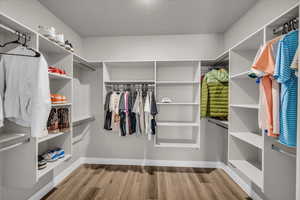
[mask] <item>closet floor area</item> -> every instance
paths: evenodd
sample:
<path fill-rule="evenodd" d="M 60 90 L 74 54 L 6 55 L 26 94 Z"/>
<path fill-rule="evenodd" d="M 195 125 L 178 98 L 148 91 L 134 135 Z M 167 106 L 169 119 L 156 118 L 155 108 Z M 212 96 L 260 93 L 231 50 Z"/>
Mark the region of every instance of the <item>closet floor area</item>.
<path fill-rule="evenodd" d="M 116 200 L 120 199 L 137 200 L 226 200 L 252 200 L 247 195 L 223 170 L 219 169 L 180 168 L 174 167 L 151 167 L 131 166 L 109 165 L 83 165 L 70 174 L 64 181 L 45 196 L 42 200 L 56 200 L 60 199 L 67 200 Z"/>

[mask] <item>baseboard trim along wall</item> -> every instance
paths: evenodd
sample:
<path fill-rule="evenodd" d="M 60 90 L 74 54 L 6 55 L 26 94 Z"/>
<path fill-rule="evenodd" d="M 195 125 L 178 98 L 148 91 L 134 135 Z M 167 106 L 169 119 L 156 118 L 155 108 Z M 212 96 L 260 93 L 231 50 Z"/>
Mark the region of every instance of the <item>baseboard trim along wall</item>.
<path fill-rule="evenodd" d="M 245 182 L 228 166 L 221 162 L 199 161 L 182 161 L 160 160 L 155 160 L 133 159 L 118 159 L 98 158 L 82 157 L 73 163 L 67 168 L 58 175 L 49 183 L 27 200 L 39 200 L 49 192 L 60 183 L 69 175 L 75 170 L 83 164 L 96 164 L 119 165 L 126 165 L 149 166 L 159 166 L 180 167 L 184 167 L 205 168 L 216 168 L 223 169 L 242 189 L 254 200 L 263 200 L 259 195 L 252 190 L 250 185 Z"/>

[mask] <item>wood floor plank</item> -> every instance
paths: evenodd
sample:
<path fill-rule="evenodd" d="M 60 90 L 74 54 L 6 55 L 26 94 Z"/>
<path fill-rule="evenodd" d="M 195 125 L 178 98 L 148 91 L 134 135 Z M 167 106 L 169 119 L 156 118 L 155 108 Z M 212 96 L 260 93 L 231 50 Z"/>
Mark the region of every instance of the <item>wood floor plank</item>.
<path fill-rule="evenodd" d="M 68 176 L 65 180 L 45 196 L 42 200 L 131 200 L 219 200 L 250 200 L 246 193 L 221 169 L 178 168 L 176 167 L 150 167 L 132 166 L 110 165 L 83 165 Z"/>

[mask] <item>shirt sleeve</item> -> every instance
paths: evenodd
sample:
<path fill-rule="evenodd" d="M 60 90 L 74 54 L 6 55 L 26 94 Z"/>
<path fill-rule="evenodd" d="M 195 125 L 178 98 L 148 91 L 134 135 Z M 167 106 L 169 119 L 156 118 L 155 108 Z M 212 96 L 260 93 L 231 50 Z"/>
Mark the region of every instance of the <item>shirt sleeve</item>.
<path fill-rule="evenodd" d="M 37 64 L 36 74 L 34 78 L 36 78 L 36 83 L 33 87 L 34 94 L 32 98 L 32 112 L 31 127 L 32 137 L 39 137 L 44 134 L 43 133 L 46 128 L 46 126 L 50 111 L 51 107 L 50 94 L 49 80 L 48 73 L 48 66 L 46 61 L 44 57 L 42 56 L 41 55 L 38 65 Z"/>
<path fill-rule="evenodd" d="M 265 44 L 260 53 L 257 55 L 255 63 L 253 65 L 253 69 L 255 69 L 263 72 L 268 74 L 272 74 L 274 73 L 275 63 L 272 50 L 272 45 L 270 44 Z"/>

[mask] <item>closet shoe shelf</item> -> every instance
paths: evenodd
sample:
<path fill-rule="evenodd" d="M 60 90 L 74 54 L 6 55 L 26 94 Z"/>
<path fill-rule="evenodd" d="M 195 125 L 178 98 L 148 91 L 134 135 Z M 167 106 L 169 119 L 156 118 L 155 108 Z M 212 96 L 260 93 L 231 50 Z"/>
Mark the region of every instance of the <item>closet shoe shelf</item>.
<path fill-rule="evenodd" d="M 230 135 L 235 137 L 254 146 L 261 149 L 263 148 L 263 136 L 253 133 L 249 132 L 248 132 L 229 132 Z"/>
<path fill-rule="evenodd" d="M 36 139 L 38 140 L 38 143 L 41 143 L 55 138 L 65 134 L 69 132 L 59 132 L 57 133 L 49 133 L 47 136 Z"/>
<path fill-rule="evenodd" d="M 63 79 L 68 80 L 72 80 L 72 77 L 67 75 L 63 75 L 55 73 L 50 73 L 49 71 L 48 75 L 49 73 L 49 78 L 52 79 L 60 79 L 65 80 Z"/>
<path fill-rule="evenodd" d="M 249 162 L 244 160 L 229 160 L 230 163 L 236 168 L 249 178 L 254 183 L 261 188 L 262 188 L 263 184 L 263 178 L 262 171 Z"/>
<path fill-rule="evenodd" d="M 189 127 L 198 127 L 199 125 L 198 123 L 194 123 L 182 122 L 157 122 L 157 126 L 163 126 L 178 127 L 182 127 L 186 126 Z"/>
<path fill-rule="evenodd" d="M 47 163 L 47 167 L 45 169 L 39 170 L 38 170 L 37 174 L 38 178 L 41 178 L 42 177 L 55 168 L 65 161 L 71 158 L 72 156 L 70 154 L 66 154 L 68 155 L 65 155 L 65 157 L 53 162 L 49 162 Z"/>

